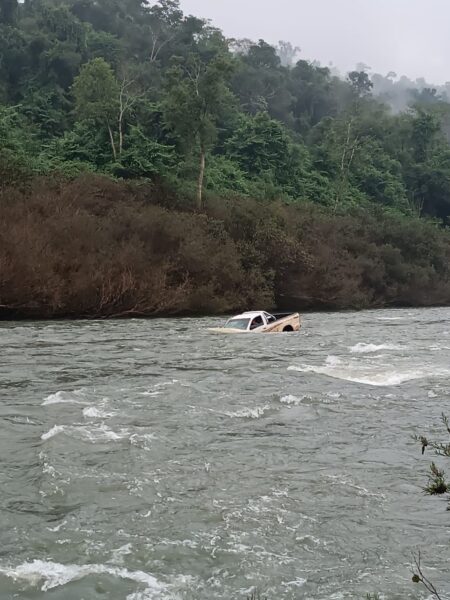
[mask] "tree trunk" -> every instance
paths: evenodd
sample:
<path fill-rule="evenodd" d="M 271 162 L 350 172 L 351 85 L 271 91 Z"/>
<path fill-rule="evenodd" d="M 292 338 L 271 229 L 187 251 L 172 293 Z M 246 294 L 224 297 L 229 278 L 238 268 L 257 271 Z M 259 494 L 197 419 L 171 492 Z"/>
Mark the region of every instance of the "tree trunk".
<path fill-rule="evenodd" d="M 123 148 L 123 114 L 121 113 L 119 117 L 119 156 L 121 156 Z"/>
<path fill-rule="evenodd" d="M 200 166 L 198 182 L 197 199 L 197 209 L 200 210 L 202 209 L 202 204 L 203 184 L 205 168 L 205 150 L 203 146 L 201 146 L 200 155 Z"/>
<path fill-rule="evenodd" d="M 117 160 L 117 154 L 114 139 L 113 133 L 110 126 L 109 122 L 107 122 L 108 130 L 110 138 L 111 147 L 112 147 L 113 156 L 115 161 Z"/>

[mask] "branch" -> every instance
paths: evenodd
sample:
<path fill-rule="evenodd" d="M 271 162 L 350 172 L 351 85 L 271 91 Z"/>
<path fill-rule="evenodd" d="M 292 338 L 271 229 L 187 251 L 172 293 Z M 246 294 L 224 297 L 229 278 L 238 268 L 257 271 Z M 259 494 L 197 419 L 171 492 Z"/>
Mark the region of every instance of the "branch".
<path fill-rule="evenodd" d="M 413 567 L 412 570 L 413 574 L 412 581 L 415 583 L 422 583 L 427 590 L 438 600 L 442 600 L 442 599 L 433 583 L 425 576 L 421 567 L 421 554 L 419 549 L 417 556 L 413 555 L 415 566 L 417 573 L 415 571 Z"/>

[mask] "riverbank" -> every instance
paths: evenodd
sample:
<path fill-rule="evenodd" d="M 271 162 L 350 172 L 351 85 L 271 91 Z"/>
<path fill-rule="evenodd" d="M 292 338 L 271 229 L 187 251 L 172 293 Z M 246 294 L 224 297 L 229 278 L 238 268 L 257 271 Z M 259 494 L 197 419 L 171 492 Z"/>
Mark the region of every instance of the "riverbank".
<path fill-rule="evenodd" d="M 162 186 L 134 182 L 122 183 L 101 176 L 87 175 L 71 181 L 46 178 L 33 181 L 25 189 L 3 188 L 0 193 L 0 318 L 108 318 L 117 317 L 221 314 L 255 306 L 304 310 L 380 308 L 390 306 L 423 306 L 450 304 L 450 236 L 448 232 L 427 221 L 373 209 L 357 210 L 345 215 L 333 214 L 311 203 L 286 204 L 279 201 L 263 202 L 245 198 L 208 198 L 204 212 L 195 212 L 188 200 Z"/>

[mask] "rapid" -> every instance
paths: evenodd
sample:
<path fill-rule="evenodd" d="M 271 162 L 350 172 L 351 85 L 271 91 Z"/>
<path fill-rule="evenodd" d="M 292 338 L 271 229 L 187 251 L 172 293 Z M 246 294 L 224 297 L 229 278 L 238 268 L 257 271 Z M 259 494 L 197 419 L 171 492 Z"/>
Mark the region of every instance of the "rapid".
<path fill-rule="evenodd" d="M 411 581 L 412 553 L 421 551 L 423 568 L 445 599 L 450 597 L 449 515 L 445 500 L 423 494 L 432 453 L 422 455 L 414 434 L 445 440 L 440 414 L 450 410 L 450 308 L 306 314 L 301 333 L 230 335 L 210 333 L 207 328 L 222 325 L 223 319 L 210 318 L 102 321 L 0 322 L 2 358 L 0 365 L 0 501 L 0 599 L 100 600 L 245 599 L 256 587 L 267 600 L 365 598 L 369 591 L 387 599 L 428 598 L 428 592 Z"/>

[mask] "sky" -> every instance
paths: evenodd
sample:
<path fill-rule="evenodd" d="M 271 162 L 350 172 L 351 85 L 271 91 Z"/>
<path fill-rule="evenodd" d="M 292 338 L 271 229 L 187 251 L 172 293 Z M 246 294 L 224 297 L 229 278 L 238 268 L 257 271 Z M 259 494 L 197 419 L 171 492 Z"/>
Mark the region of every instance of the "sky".
<path fill-rule="evenodd" d="M 181 0 L 180 4 L 185 13 L 209 19 L 229 37 L 263 39 L 275 45 L 279 40 L 289 41 L 302 49 L 300 58 L 319 61 L 326 67 L 331 63 L 343 73 L 353 69 L 357 63 L 365 63 L 372 71 L 386 75 L 390 70 L 413 79 L 423 77 L 433 84 L 442 84 L 450 80 L 450 0 Z"/>

